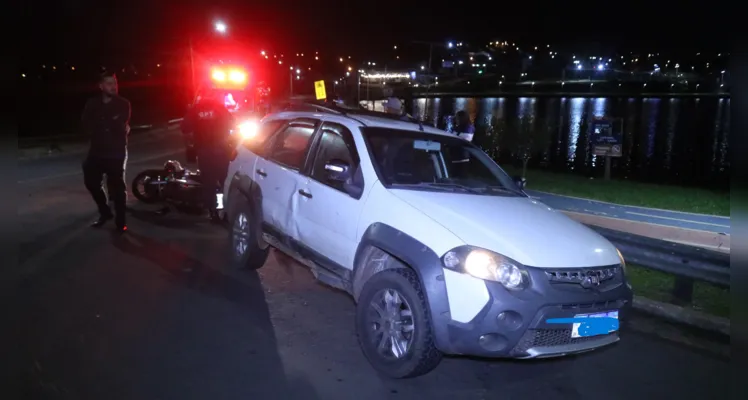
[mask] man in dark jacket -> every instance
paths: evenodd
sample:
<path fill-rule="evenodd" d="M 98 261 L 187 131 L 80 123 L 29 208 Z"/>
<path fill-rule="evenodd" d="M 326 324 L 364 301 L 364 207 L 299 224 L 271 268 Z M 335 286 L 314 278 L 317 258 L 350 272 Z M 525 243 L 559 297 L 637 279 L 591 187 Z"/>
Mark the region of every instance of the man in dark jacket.
<path fill-rule="evenodd" d="M 226 108 L 219 93 L 215 91 L 208 91 L 199 97 L 194 106 L 189 109 L 183 120 L 182 129 L 185 134 L 194 134 L 194 140 L 204 193 L 204 201 L 208 209 L 210 218 L 217 222 L 219 218 L 217 211 L 218 203 L 216 193 L 223 185 L 228 170 L 229 154 L 230 132 L 234 122 L 234 118 Z"/>
<path fill-rule="evenodd" d="M 99 84 L 101 94 L 89 99 L 85 106 L 82 117 L 82 126 L 84 131 L 90 138 L 90 146 L 88 154 L 83 164 L 84 184 L 91 194 L 99 210 L 99 218 L 91 225 L 98 228 L 114 217 L 117 230 L 124 233 L 127 229 L 125 217 L 126 207 L 126 185 L 124 179 L 127 157 L 127 148 L 131 110 L 130 102 L 118 95 L 118 86 L 116 76 L 112 73 L 105 72 L 100 75 Z M 114 215 L 107 203 L 107 196 L 102 187 L 103 176 L 106 175 L 108 192 L 113 200 L 115 210 Z"/>

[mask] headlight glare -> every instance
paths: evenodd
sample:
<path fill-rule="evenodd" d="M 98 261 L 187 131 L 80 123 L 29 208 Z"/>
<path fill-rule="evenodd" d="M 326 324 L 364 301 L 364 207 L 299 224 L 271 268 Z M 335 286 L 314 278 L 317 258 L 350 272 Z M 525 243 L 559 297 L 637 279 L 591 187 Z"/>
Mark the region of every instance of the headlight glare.
<path fill-rule="evenodd" d="M 477 278 L 487 280 L 499 282 L 508 289 L 515 290 L 520 290 L 524 288 L 529 280 L 529 277 L 524 269 L 517 263 L 512 260 L 501 255 L 487 250 L 468 247 L 463 247 L 447 252 L 442 258 L 443 264 L 447 268 L 471 275 Z"/>

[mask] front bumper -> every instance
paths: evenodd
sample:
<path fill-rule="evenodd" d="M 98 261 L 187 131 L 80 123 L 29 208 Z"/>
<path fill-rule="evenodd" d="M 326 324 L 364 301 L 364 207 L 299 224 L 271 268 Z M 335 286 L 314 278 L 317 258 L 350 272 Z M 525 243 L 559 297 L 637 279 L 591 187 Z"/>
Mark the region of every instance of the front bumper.
<path fill-rule="evenodd" d="M 621 267 L 612 266 L 604 268 L 616 268 L 615 276 L 602 283 L 596 289 L 583 289 L 580 284 L 551 282 L 545 269 L 529 268 L 531 283 L 527 289 L 519 292 L 509 291 L 497 282 L 484 281 L 488 294 L 489 300 L 473 319 L 465 324 L 444 316 L 434 319 L 435 323 L 446 324 L 446 329 L 434 329 L 442 334 L 437 339 L 437 345 L 444 353 L 489 357 L 528 358 L 541 358 L 554 357 L 584 352 L 615 343 L 619 340 L 619 331 L 596 336 L 572 337 L 573 323 L 558 324 L 548 323 L 548 319 L 573 318 L 579 315 L 618 311 L 619 324 L 623 324 L 629 314 L 632 300 L 632 292 Z M 448 293 L 448 296 L 469 296 L 471 293 Z"/>

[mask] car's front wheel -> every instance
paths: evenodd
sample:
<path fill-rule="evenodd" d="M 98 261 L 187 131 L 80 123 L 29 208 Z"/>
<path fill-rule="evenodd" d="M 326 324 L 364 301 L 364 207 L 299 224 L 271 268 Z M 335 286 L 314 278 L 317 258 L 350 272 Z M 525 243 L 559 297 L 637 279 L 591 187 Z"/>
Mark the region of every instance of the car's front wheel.
<path fill-rule="evenodd" d="M 230 241 L 232 257 L 233 262 L 237 267 L 251 269 L 260 269 L 265 263 L 269 254 L 269 247 L 261 248 L 258 243 L 257 231 L 253 217 L 252 211 L 248 204 L 244 203 L 237 205 L 235 210 L 231 213 L 231 226 Z"/>
<path fill-rule="evenodd" d="M 385 375 L 394 378 L 407 378 L 426 374 L 435 368 L 441 360 L 443 354 L 435 347 L 427 302 L 417 275 L 413 270 L 406 268 L 395 268 L 380 272 L 371 277 L 363 287 L 357 306 L 356 315 L 356 328 L 360 345 L 365 356 L 376 370 Z"/>

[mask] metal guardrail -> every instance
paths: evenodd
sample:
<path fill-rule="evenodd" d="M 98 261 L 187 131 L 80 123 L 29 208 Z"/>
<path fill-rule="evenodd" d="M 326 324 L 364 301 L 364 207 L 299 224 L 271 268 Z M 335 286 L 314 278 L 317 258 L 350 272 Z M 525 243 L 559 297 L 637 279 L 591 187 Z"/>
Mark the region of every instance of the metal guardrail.
<path fill-rule="evenodd" d="M 695 281 L 701 281 L 725 288 L 729 288 L 731 275 L 729 254 L 704 249 L 609 229 L 596 226 L 587 226 L 596 231 L 613 243 L 622 253 L 626 262 L 632 264 L 673 275 L 675 280 L 672 290 L 673 300 L 677 303 L 691 304 L 693 298 L 693 286 Z"/>

